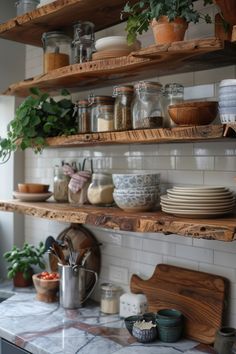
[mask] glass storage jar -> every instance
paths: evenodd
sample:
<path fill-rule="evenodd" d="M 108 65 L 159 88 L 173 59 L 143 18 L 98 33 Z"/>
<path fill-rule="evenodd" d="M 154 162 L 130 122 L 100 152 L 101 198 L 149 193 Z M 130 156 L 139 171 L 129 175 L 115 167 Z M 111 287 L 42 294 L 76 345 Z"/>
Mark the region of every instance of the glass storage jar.
<path fill-rule="evenodd" d="M 77 122 L 78 124 L 77 129 L 78 133 L 86 133 L 90 132 L 90 109 L 88 100 L 81 100 L 77 102 Z"/>
<path fill-rule="evenodd" d="M 127 85 L 125 86 L 120 86 L 114 87 L 113 94 L 115 98 L 114 111 L 114 130 L 119 131 L 132 129 L 131 109 L 131 105 L 133 97 L 133 86 Z"/>
<path fill-rule="evenodd" d="M 42 38 L 44 53 L 44 73 L 47 73 L 48 71 L 56 69 L 70 64 L 70 56 L 71 38 L 67 36 L 64 32 L 60 31 L 53 31 L 51 32 L 47 32 L 43 33 Z"/>
<path fill-rule="evenodd" d="M 80 63 L 84 62 L 89 61 L 92 59 L 92 54 L 94 50 L 95 52 L 95 45 L 94 47 L 95 39 L 94 31 L 95 25 L 91 22 L 87 21 L 81 22 L 83 21 L 78 21 L 74 26 L 74 36 L 72 44 L 72 63 Z"/>
<path fill-rule="evenodd" d="M 108 314 L 114 314 L 119 313 L 119 301 L 121 293 L 121 288 L 111 283 L 105 283 L 101 284 L 101 312 Z"/>
<path fill-rule="evenodd" d="M 134 99 L 132 103 L 132 123 L 133 129 L 158 128 L 162 127 L 163 121 L 162 95 L 161 89 L 162 85 L 156 82 L 144 81 L 140 81 L 134 86 L 135 90 L 135 95 Z"/>
<path fill-rule="evenodd" d="M 54 169 L 54 173 L 53 190 L 53 194 L 55 201 L 60 202 L 68 202 L 68 186 L 70 179 L 70 177 L 64 174 L 63 167 L 56 165 Z"/>
<path fill-rule="evenodd" d="M 91 131 L 94 132 L 98 132 L 113 131 L 114 129 L 114 98 L 110 96 L 93 96 L 95 97 L 90 97 L 91 107 Z"/>
<path fill-rule="evenodd" d="M 16 2 L 17 12 L 17 16 L 19 16 L 25 13 L 32 11 L 39 5 L 40 1 L 41 0 L 20 0 Z"/>
<path fill-rule="evenodd" d="M 184 101 L 184 86 L 180 84 L 176 83 L 169 83 L 171 84 L 166 84 L 164 90 L 164 117 L 163 126 L 167 128 L 170 127 L 176 126 L 176 125 L 171 118 L 168 112 L 168 109 L 169 105 L 176 104 Z"/>
<path fill-rule="evenodd" d="M 92 181 L 90 185 L 89 186 L 87 195 L 88 197 L 89 202 L 94 205 L 108 206 L 112 204 L 113 202 L 113 194 L 114 186 L 112 180 L 112 175 L 107 173 L 94 173 L 92 176 Z"/>

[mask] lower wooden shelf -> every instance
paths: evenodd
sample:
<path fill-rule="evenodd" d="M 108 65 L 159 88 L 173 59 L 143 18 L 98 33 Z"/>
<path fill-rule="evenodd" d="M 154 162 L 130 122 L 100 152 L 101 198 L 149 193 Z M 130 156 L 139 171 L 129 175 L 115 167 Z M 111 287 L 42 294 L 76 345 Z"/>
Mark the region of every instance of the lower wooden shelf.
<path fill-rule="evenodd" d="M 17 212 L 31 216 L 58 221 L 73 223 L 86 224 L 108 229 L 137 232 L 150 232 L 167 234 L 176 234 L 182 236 L 190 236 L 194 238 L 200 238 L 224 241 L 232 241 L 236 239 L 236 213 L 224 218 L 210 219 L 196 219 L 180 218 L 172 216 L 160 211 L 141 213 L 127 213 L 115 207 L 96 207 L 89 205 L 79 207 L 68 204 L 63 204 L 51 202 L 36 203 L 22 202 L 14 199 L 9 201 L 0 201 L 0 211 L 11 212 Z"/>

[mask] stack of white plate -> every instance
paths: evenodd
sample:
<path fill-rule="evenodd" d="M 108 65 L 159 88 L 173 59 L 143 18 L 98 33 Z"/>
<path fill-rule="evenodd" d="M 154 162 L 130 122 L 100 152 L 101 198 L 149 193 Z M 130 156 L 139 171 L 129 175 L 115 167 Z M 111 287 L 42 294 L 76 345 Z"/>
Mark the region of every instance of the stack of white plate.
<path fill-rule="evenodd" d="M 235 123 L 236 121 L 236 79 L 229 79 L 221 81 L 219 88 L 219 109 L 220 117 L 222 124 L 231 123 Z"/>
<path fill-rule="evenodd" d="M 167 190 L 167 195 L 161 196 L 161 205 L 162 211 L 178 216 L 188 217 L 195 218 L 212 218 L 216 217 L 223 216 L 232 212 L 235 206 L 235 198 L 233 193 L 228 189 L 224 187 L 214 187 L 198 186 L 196 187 L 173 187 L 173 189 Z"/>

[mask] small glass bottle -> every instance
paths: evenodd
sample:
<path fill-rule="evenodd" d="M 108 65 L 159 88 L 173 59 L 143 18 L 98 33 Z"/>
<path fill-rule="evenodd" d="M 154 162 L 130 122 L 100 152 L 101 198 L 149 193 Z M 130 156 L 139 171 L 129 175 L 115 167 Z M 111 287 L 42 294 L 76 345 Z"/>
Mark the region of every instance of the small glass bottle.
<path fill-rule="evenodd" d="M 81 100 L 77 102 L 78 112 L 77 118 L 78 126 L 78 133 L 86 133 L 90 132 L 90 109 L 88 100 Z"/>
<path fill-rule="evenodd" d="M 68 202 L 68 185 L 70 180 L 69 176 L 65 175 L 63 170 L 63 166 L 61 167 L 57 165 L 56 165 L 54 169 L 54 173 L 53 190 L 53 194 L 55 201 L 60 202 Z"/>
<path fill-rule="evenodd" d="M 163 121 L 162 97 L 161 88 L 161 84 L 157 83 L 158 82 L 141 81 L 134 86 L 135 90 L 135 95 L 134 99 L 132 103 L 132 123 L 133 129 L 159 128 L 162 127 Z"/>
<path fill-rule="evenodd" d="M 50 71 L 70 64 L 70 56 L 71 38 L 67 36 L 64 32 L 60 31 L 54 31 L 48 32 L 43 33 L 42 38 L 44 53 L 44 74 Z"/>
<path fill-rule="evenodd" d="M 92 22 L 86 21 L 78 21 L 74 26 L 74 36 L 72 44 L 72 63 L 80 63 L 84 62 L 89 61 L 92 59 L 92 54 L 95 49 L 94 45 L 95 39 L 94 30 L 95 26 Z"/>
<path fill-rule="evenodd" d="M 91 131 L 94 132 L 98 132 L 113 131 L 114 129 L 114 98 L 110 96 L 96 96 L 92 97 L 91 95 L 90 99 L 91 105 Z"/>
<path fill-rule="evenodd" d="M 92 176 L 92 181 L 90 185 L 89 186 L 87 194 L 89 202 L 94 205 L 108 206 L 112 204 L 113 202 L 113 194 L 114 186 L 112 180 L 112 175 L 107 173 L 94 173 Z"/>
<path fill-rule="evenodd" d="M 115 98 L 114 111 L 114 130 L 119 131 L 132 129 L 131 107 L 131 105 L 133 97 L 133 86 L 127 85 L 125 86 L 120 86 L 114 87 L 113 94 Z"/>
<path fill-rule="evenodd" d="M 163 127 L 167 128 L 176 126 L 176 125 L 171 118 L 168 112 L 168 107 L 173 104 L 177 104 L 183 102 L 184 98 L 184 86 L 180 84 L 176 83 L 172 83 L 170 84 L 166 84 L 164 90 L 163 94 L 164 96 L 164 116 Z"/>
<path fill-rule="evenodd" d="M 111 283 L 105 283 L 101 284 L 101 312 L 108 314 L 114 314 L 119 313 L 119 305 L 121 292 L 121 288 Z"/>

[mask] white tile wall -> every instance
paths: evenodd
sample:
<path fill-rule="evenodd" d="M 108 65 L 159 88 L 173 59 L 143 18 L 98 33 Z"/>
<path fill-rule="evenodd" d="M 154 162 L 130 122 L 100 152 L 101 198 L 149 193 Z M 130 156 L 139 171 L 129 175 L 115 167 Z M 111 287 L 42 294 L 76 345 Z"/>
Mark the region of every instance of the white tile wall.
<path fill-rule="evenodd" d="M 41 155 L 35 156 L 30 150 L 26 152 L 25 174 L 26 181 L 50 183 L 52 189 L 53 171 L 53 166 L 62 160 L 71 161 L 80 161 L 85 157 L 93 158 L 96 170 L 102 169 L 120 171 L 138 170 L 142 169 L 161 172 L 162 191 L 172 184 L 190 184 L 224 185 L 236 191 L 236 183 L 234 179 L 236 175 L 236 148 L 235 141 L 226 142 L 203 142 L 199 143 L 151 145 L 133 145 L 68 149 L 47 149 Z M 106 281 L 115 281 L 127 292 L 130 277 L 134 272 L 146 278 L 150 277 L 156 265 L 162 262 L 221 275 L 229 279 L 231 284 L 228 325 L 236 326 L 236 242 L 230 243 L 194 239 L 175 235 L 149 234 L 134 233 L 111 231 L 88 227 L 102 244 L 102 268 L 100 278 L 100 283 Z M 185 98 L 214 98 L 218 83 L 222 79 L 235 77 L 235 65 L 230 67 L 199 72 L 174 75 L 156 78 L 163 84 L 170 82 L 181 82 L 187 87 Z M 44 239 L 49 235 L 57 236 L 67 225 L 63 223 L 41 220 L 36 218 L 26 217 L 25 228 L 25 236 L 27 241 L 34 243 Z M 42 74 L 42 51 L 32 47 L 26 47 L 26 77 Z M 187 34 L 187 38 L 205 36 L 213 35 L 213 25 L 203 25 L 195 26 L 191 25 Z M 98 38 L 104 35 L 123 34 L 124 24 L 115 27 L 99 33 Z M 142 36 L 143 47 L 153 42 L 151 32 Z M 111 88 L 96 91 L 97 92 L 111 93 Z M 202 0 L 195 4 L 202 9 Z M 215 9 L 211 6 L 210 10 L 214 15 Z M 95 297 L 100 296 L 97 288 Z M 79 96 L 86 96 L 87 92 Z"/>

